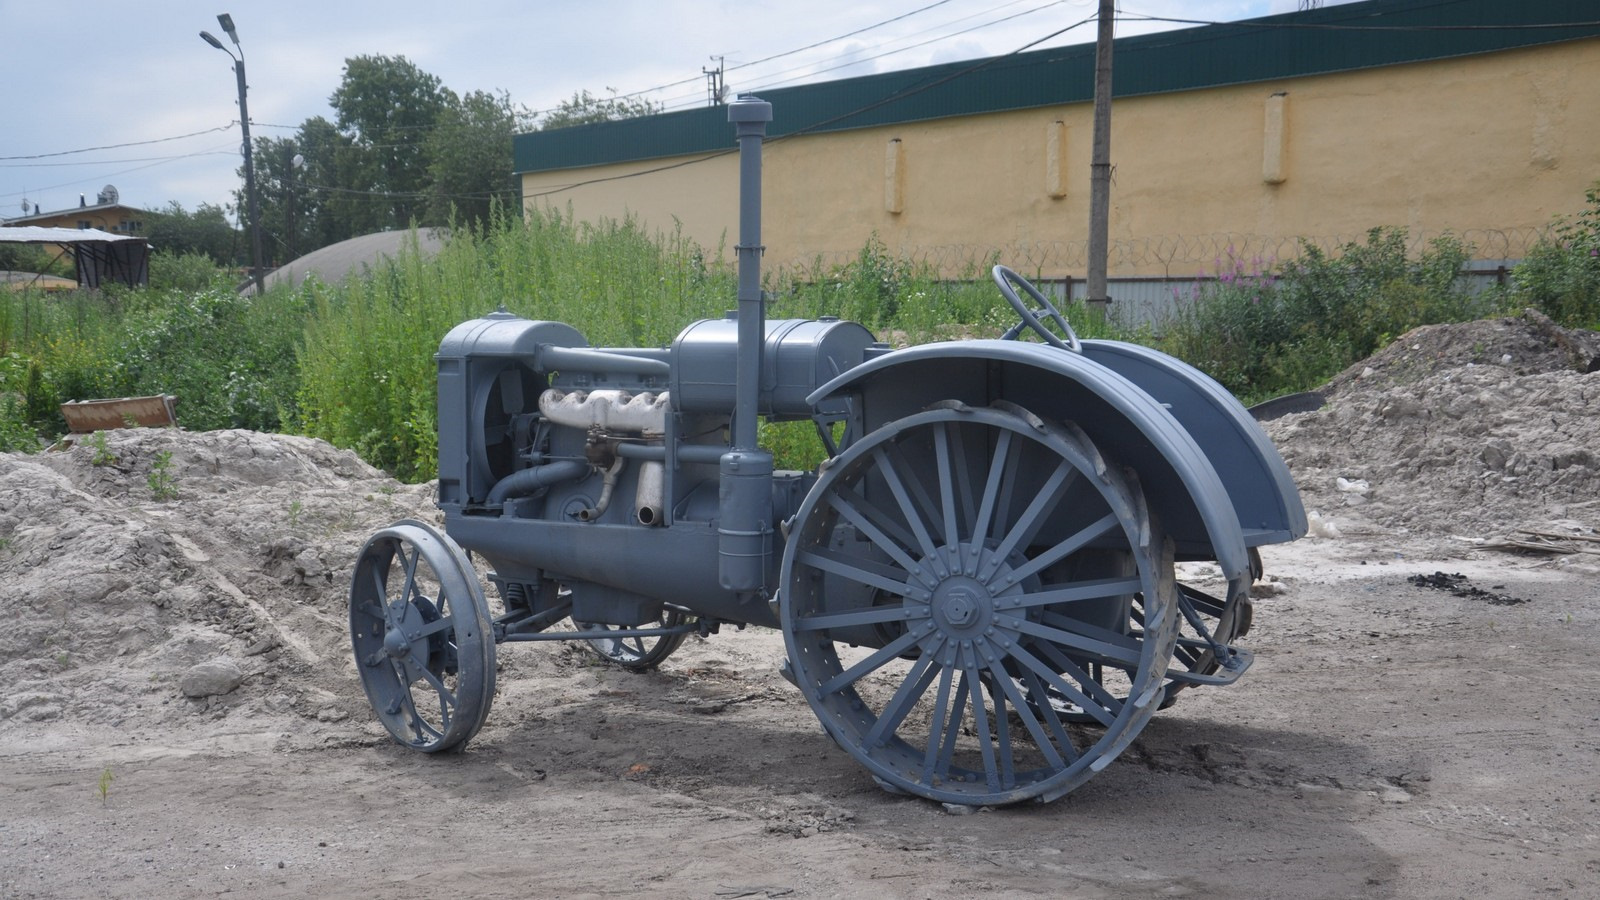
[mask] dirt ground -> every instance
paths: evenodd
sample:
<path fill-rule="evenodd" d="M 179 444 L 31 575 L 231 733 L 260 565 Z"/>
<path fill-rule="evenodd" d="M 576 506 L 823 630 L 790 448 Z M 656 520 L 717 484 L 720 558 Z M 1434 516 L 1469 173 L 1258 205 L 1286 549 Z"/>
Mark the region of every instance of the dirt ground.
<path fill-rule="evenodd" d="M 1498 898 L 1594 896 L 1600 873 L 1600 698 L 1590 657 L 1600 633 L 1600 379 L 1561 334 L 1528 317 L 1416 332 L 1331 384 L 1329 407 L 1269 423 L 1315 515 L 1312 537 L 1265 551 L 1268 579 L 1258 585 L 1251 671 L 1233 687 L 1189 690 L 1102 773 L 1058 803 L 952 814 L 939 805 L 885 793 L 823 734 L 806 702 L 778 674 L 782 636 L 756 629 L 691 640 L 656 673 L 634 674 L 601 665 L 577 645 L 502 645 L 494 712 L 465 753 L 428 758 L 392 743 L 369 712 L 350 658 L 344 596 L 354 556 L 368 533 L 403 516 L 434 518 L 429 486 L 403 486 L 319 441 L 241 432 L 120 431 L 62 452 L 0 459 L 0 813 L 0 897 L 709 897 L 1163 897 Z M 1204 582 L 1206 567 L 1188 565 L 1183 577 Z M 178 495 L 157 500 L 152 481 Z"/>

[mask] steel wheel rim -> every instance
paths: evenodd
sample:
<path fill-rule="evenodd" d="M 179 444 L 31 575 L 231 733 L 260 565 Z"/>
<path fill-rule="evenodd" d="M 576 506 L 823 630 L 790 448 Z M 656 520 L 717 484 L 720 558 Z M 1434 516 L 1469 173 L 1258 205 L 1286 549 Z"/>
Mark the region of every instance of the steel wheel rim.
<path fill-rule="evenodd" d="M 795 680 L 829 733 L 886 787 L 945 802 L 975 805 L 1059 798 L 1103 768 L 1137 735 L 1158 705 L 1177 632 L 1170 547 L 1152 524 L 1137 490 L 1071 425 L 1050 425 L 1006 403 L 982 410 L 947 404 L 882 427 L 833 460 L 797 514 L 783 569 L 782 623 Z M 1053 581 L 1052 566 L 1089 544 L 1123 541 L 1136 560 L 1136 577 L 1077 583 Z M 1076 729 L 1038 709 L 1052 690 L 1092 708 L 1101 730 Z M 1076 621 L 1062 611 L 1081 602 L 1102 604 L 1124 618 L 1119 631 Z M 898 636 L 872 651 L 841 649 L 866 626 L 898 628 Z M 1087 674 L 1088 659 L 1125 673 L 1121 693 Z M 1140 594 L 1142 623 L 1133 620 L 1132 605 L 1112 598 Z M 1040 461 L 1053 464 L 1046 476 L 1015 471 Z M 842 548 L 860 536 L 869 548 L 852 555 Z M 1006 484 L 1019 491 L 1038 484 L 1026 497 L 1007 497 Z M 1059 512 L 1058 505 L 1078 501 L 1081 511 Z M 1038 534 L 1049 532 L 1047 546 L 1030 547 Z M 830 604 L 827 593 L 850 598 Z"/>
<path fill-rule="evenodd" d="M 573 620 L 574 627 L 580 631 L 596 633 L 601 636 L 586 640 L 587 646 L 602 659 L 625 668 L 642 670 L 657 666 L 680 647 L 686 635 L 680 634 L 645 637 L 622 638 L 605 636 L 606 632 L 623 629 L 617 626 Z M 674 609 L 665 609 L 657 621 L 639 627 L 675 627 L 682 624 L 686 619 L 683 613 Z"/>
<path fill-rule="evenodd" d="M 379 720 L 397 742 L 426 753 L 460 748 L 479 730 L 487 717 L 494 691 L 494 651 L 487 603 L 466 555 L 449 538 L 422 523 L 407 520 L 374 534 L 359 553 L 351 585 L 349 610 L 353 652 L 363 688 Z"/>

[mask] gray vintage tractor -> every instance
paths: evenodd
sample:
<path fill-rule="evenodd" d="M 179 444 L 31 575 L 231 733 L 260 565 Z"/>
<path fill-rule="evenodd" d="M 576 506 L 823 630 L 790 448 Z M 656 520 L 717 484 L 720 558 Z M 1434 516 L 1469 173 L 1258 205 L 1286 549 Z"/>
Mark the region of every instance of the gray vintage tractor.
<path fill-rule="evenodd" d="M 438 349 L 439 500 L 445 531 L 405 520 L 373 534 L 356 560 L 348 609 L 357 668 L 377 716 L 398 742 L 428 753 L 461 748 L 484 724 L 495 692 L 495 645 L 520 641 L 577 640 L 620 667 L 649 669 L 668 657 L 689 634 L 712 635 L 723 625 L 781 627 L 788 653 L 781 670 L 811 705 L 827 733 L 885 788 L 952 804 L 983 805 L 1057 799 L 1109 764 L 1183 688 L 1233 683 L 1253 658 L 1235 642 L 1249 630 L 1256 547 L 1303 536 L 1307 519 L 1285 465 L 1256 422 L 1232 396 L 1200 371 L 1153 350 L 1114 341 L 1078 340 L 1049 298 L 1008 268 L 995 267 L 994 280 L 1021 320 L 1002 337 L 889 349 L 859 324 L 838 320 L 766 320 L 759 280 L 761 149 L 771 105 L 749 97 L 729 106 L 740 149 L 741 199 L 737 312 L 688 325 L 667 348 L 592 348 L 574 327 L 496 312 L 454 327 Z M 757 440 L 760 420 L 813 422 L 829 457 L 815 472 L 779 471 Z M 1211 596 L 1174 580 L 1181 560 L 1214 561 L 1227 585 Z M 468 552 L 487 565 L 499 602 L 492 612 Z"/>

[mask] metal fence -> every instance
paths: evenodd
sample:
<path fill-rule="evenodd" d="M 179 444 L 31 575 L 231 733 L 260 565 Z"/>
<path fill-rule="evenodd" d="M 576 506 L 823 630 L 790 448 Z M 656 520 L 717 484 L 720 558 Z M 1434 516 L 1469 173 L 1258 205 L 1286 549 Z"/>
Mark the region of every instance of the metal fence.
<path fill-rule="evenodd" d="M 1112 300 L 1108 312 L 1113 320 L 1127 327 L 1147 326 L 1156 329 L 1174 315 L 1180 303 L 1193 297 L 1205 283 L 1217 280 L 1216 275 L 1197 277 L 1138 277 L 1108 278 L 1107 292 Z M 1474 260 L 1458 274 L 1469 293 L 1476 293 L 1494 286 L 1508 283 L 1511 269 L 1518 259 Z M 1083 302 L 1087 299 L 1087 281 L 1084 277 L 1041 278 L 1034 283 L 1050 296 L 1068 303 Z"/>

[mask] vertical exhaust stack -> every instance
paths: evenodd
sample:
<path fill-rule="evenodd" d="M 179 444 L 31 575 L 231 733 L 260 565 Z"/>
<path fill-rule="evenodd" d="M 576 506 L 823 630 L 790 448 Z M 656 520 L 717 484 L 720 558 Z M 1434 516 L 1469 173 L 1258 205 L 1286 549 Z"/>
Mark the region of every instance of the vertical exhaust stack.
<path fill-rule="evenodd" d="M 758 448 L 758 420 L 765 314 L 761 285 L 761 209 L 762 145 L 772 114 L 771 104 L 747 95 L 729 105 L 729 121 L 735 124 L 740 153 L 740 209 L 739 242 L 736 248 L 738 267 L 738 332 L 735 401 L 731 450 L 720 458 L 719 523 L 719 581 L 722 587 L 736 592 L 764 592 L 763 577 L 772 549 L 772 521 L 771 478 L 774 466 L 772 453 Z"/>

